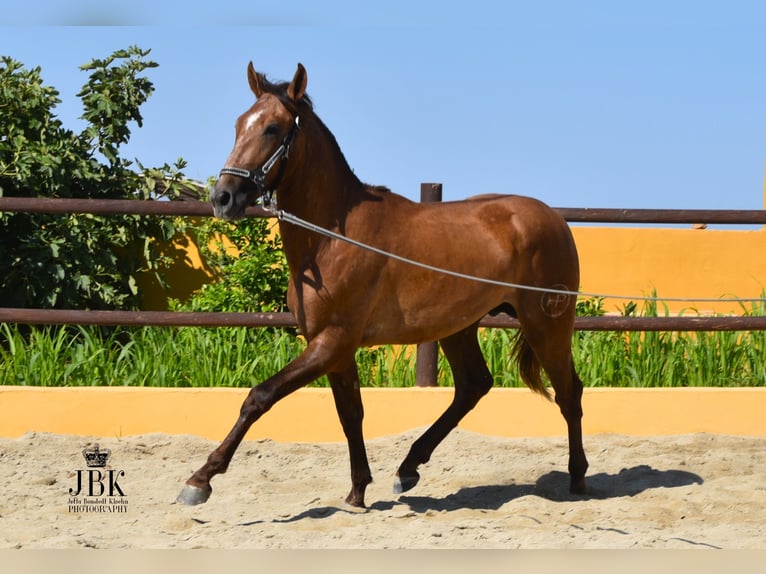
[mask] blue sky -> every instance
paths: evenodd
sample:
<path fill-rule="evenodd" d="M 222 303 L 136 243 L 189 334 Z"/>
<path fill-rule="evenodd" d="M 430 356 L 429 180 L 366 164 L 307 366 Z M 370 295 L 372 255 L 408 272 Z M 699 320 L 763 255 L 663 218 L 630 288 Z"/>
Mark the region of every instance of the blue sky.
<path fill-rule="evenodd" d="M 306 66 L 316 110 L 336 137 L 359 178 L 416 199 L 421 182 L 442 182 L 445 200 L 492 192 L 532 195 L 556 207 L 622 207 L 763 209 L 766 157 L 766 2 L 458 2 L 342 2 L 337 0 L 278 2 L 216 2 L 201 10 L 180 2 L 30 1 L 3 7 L 0 51 L 30 67 L 41 66 L 45 82 L 59 90 L 63 101 L 56 111 L 67 127 L 78 130 L 81 105 L 75 95 L 88 78 L 77 66 L 134 44 L 153 51 L 149 57 L 161 65 L 147 73 L 157 89 L 143 109 L 144 128 L 136 129 L 122 156 L 153 166 L 185 157 L 188 177 L 203 180 L 218 173 L 233 144 L 234 120 L 253 103 L 245 76 L 248 61 L 273 79 L 291 79 L 298 61 Z"/>

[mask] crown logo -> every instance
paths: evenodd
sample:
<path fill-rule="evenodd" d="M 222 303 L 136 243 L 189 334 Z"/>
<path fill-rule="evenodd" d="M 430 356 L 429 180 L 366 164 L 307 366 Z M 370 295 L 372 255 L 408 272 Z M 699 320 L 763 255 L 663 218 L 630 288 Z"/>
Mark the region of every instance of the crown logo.
<path fill-rule="evenodd" d="M 85 448 L 82 452 L 84 458 L 88 467 L 105 467 L 107 462 L 111 455 L 111 449 L 100 449 L 97 443 L 91 448 Z"/>

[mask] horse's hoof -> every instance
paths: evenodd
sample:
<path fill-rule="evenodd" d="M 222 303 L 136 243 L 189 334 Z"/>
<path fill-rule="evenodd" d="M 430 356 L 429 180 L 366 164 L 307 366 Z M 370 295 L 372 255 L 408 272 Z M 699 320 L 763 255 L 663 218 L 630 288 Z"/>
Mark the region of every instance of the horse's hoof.
<path fill-rule="evenodd" d="M 408 491 L 415 487 L 418 482 L 420 477 L 416 471 L 413 475 L 403 477 L 399 475 L 396 476 L 394 481 L 393 492 L 396 494 L 400 494 L 404 492 Z"/>
<path fill-rule="evenodd" d="M 199 505 L 205 503 L 209 498 L 212 492 L 212 488 L 209 486 L 205 489 L 186 484 L 176 500 L 179 503 L 189 506 Z"/>
<path fill-rule="evenodd" d="M 584 477 L 577 480 L 572 480 L 570 484 L 570 493 L 577 495 L 587 495 L 587 487 L 586 482 Z"/>
<path fill-rule="evenodd" d="M 366 507 L 363 496 L 359 497 L 349 493 L 345 500 L 346 505 L 357 509 L 366 510 Z"/>
<path fill-rule="evenodd" d="M 350 501 L 346 498 L 344 506 L 346 511 L 352 513 L 361 514 L 370 511 L 363 501 L 361 503 L 357 501 Z"/>

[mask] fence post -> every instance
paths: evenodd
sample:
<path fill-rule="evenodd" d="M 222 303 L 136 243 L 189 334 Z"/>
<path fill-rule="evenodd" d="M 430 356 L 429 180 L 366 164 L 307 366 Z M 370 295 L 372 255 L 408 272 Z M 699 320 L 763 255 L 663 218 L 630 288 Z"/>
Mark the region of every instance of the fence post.
<path fill-rule="evenodd" d="M 421 387 L 437 387 L 438 342 L 429 342 L 417 345 L 416 362 L 416 386 Z M 436 183 L 421 183 L 420 202 L 440 202 L 442 199 L 442 184 Z"/>

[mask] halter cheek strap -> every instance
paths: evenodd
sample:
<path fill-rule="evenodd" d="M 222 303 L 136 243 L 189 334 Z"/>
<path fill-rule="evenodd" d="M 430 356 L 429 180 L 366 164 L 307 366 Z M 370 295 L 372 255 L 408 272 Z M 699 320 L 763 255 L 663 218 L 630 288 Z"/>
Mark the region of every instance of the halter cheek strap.
<path fill-rule="evenodd" d="M 252 170 L 236 167 L 225 167 L 220 170 L 219 177 L 223 175 L 231 175 L 244 178 L 255 184 L 259 192 L 261 201 L 266 208 L 270 207 L 273 202 L 273 197 L 276 190 L 281 182 L 285 169 L 285 161 L 281 162 L 279 170 L 271 188 L 267 190 L 265 179 L 267 175 L 274 166 L 280 159 L 287 160 L 297 133 L 300 127 L 300 120 L 299 116 L 295 116 L 293 127 L 283 140 L 279 146 L 263 165 Z"/>

